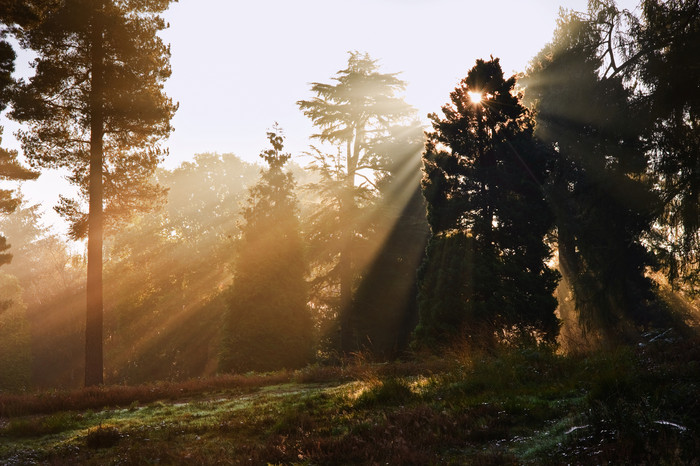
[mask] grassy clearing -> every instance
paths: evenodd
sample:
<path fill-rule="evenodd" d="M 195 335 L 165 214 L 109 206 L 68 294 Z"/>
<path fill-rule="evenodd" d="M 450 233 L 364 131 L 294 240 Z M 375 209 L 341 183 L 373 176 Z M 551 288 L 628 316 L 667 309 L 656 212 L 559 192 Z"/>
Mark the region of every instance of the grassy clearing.
<path fill-rule="evenodd" d="M 528 350 L 511 350 L 496 356 L 470 357 L 455 353 L 440 360 L 376 365 L 364 363 L 332 368 L 316 367 L 299 372 L 194 381 L 182 387 L 173 384 L 145 401 L 140 397 L 159 386 L 133 387 L 134 399 L 121 395 L 123 387 L 102 388 L 88 410 L 78 393 L 25 395 L 6 407 L 0 421 L 0 464 L 380 464 L 689 464 L 700 455 L 700 404 L 698 400 L 700 348 L 696 341 L 655 342 L 646 346 L 583 357 L 562 357 L 551 353 Z M 65 397 L 61 402 L 41 405 L 38 401 L 50 396 Z M 54 409 L 76 399 L 80 401 L 76 409 Z"/>

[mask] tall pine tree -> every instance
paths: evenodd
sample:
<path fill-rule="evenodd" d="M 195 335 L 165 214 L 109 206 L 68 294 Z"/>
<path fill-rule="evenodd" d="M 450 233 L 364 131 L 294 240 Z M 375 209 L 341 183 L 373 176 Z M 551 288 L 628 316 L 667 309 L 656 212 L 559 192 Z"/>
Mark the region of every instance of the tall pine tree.
<path fill-rule="evenodd" d="M 433 124 L 423 157 L 424 167 L 423 191 L 428 205 L 428 219 L 432 233 L 426 259 L 420 271 L 419 305 L 420 321 L 416 331 L 417 342 L 439 347 L 456 339 L 465 339 L 470 345 L 489 347 L 504 339 L 520 338 L 553 341 L 558 333 L 558 322 L 554 314 L 556 300 L 552 295 L 559 276 L 545 264 L 552 252 L 544 239 L 552 225 L 552 217 L 545 200 L 543 187 L 551 154 L 533 138 L 533 120 L 515 90 L 515 76 L 505 80 L 498 59 L 479 60 L 451 95 L 451 102 L 442 108 L 444 116 L 430 115 Z"/>
<path fill-rule="evenodd" d="M 137 0 L 69 0 L 57 2 L 27 0 L 21 3 L 35 20 L 19 23 L 13 30 L 22 45 L 36 52 L 35 76 L 19 84 L 11 117 L 28 127 L 19 134 L 24 151 L 33 167 L 69 169 L 71 173 L 70 180 L 79 187 L 83 198 L 88 200 L 87 213 L 79 201 L 63 198 L 58 210 L 72 221 L 72 232 L 75 237 L 88 236 L 88 258 L 85 385 L 101 384 L 103 380 L 102 330 L 103 314 L 102 270 L 105 217 L 112 220 L 136 210 L 147 210 L 155 198 L 162 194 L 162 189 L 148 182 L 163 153 L 157 144 L 171 132 L 170 120 L 177 106 L 163 93 L 163 82 L 170 76 L 169 49 L 156 34 L 167 26 L 159 14 L 169 7 L 171 0 L 156 0 L 145 2 Z"/>

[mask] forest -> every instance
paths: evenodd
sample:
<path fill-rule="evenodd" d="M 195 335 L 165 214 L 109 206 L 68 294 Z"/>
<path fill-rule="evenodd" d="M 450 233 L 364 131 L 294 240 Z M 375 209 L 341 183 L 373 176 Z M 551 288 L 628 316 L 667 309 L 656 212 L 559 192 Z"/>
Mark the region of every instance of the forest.
<path fill-rule="evenodd" d="M 172 72 L 170 48 L 158 34 L 169 26 L 162 16 L 174 0 L 0 0 L 0 113 L 21 126 L 16 135 L 22 150 L 0 149 L 0 464 L 698 464 L 700 445 L 700 4 L 697 0 L 642 0 L 632 12 L 610 0 L 589 0 L 586 11 L 561 10 L 552 38 L 521 72 L 507 76 L 498 57 L 481 57 L 463 65 L 465 73 L 425 126 L 404 94 L 408 82 L 364 51 L 349 51 L 345 68 L 308 85 L 311 98 L 298 97 L 297 108 L 315 129 L 304 155 L 287 152 L 285 127 L 271 123 L 256 164 L 231 153 L 201 152 L 175 168 L 163 167 L 178 105 L 163 89 Z M 21 187 L 59 168 L 76 190 L 61 194 L 54 209 L 69 225 L 68 237 L 47 224 L 40 207 L 23 196 Z M 33 76 L 17 78 L 15 61 L 22 50 L 34 53 Z"/>

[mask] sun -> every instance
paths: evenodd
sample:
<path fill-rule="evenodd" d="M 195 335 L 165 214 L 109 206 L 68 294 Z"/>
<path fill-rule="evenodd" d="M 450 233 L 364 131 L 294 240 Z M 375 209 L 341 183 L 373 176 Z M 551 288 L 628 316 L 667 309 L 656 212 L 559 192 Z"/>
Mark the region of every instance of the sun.
<path fill-rule="evenodd" d="M 469 90 L 468 95 L 472 103 L 477 104 L 481 102 L 483 98 L 482 92 L 470 91 Z"/>

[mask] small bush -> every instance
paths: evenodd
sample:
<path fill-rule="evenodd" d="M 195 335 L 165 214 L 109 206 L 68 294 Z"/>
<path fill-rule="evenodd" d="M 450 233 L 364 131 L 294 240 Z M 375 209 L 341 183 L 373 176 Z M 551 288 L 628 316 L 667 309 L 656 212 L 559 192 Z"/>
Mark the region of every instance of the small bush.
<path fill-rule="evenodd" d="M 100 426 L 89 431 L 85 439 L 87 447 L 95 449 L 109 448 L 114 446 L 121 440 L 122 436 L 118 429 L 113 426 Z"/>
<path fill-rule="evenodd" d="M 410 402 L 415 396 L 406 382 L 402 379 L 393 377 L 384 380 L 377 386 L 361 394 L 357 401 L 357 406 L 361 406 L 390 405 L 401 405 Z"/>

